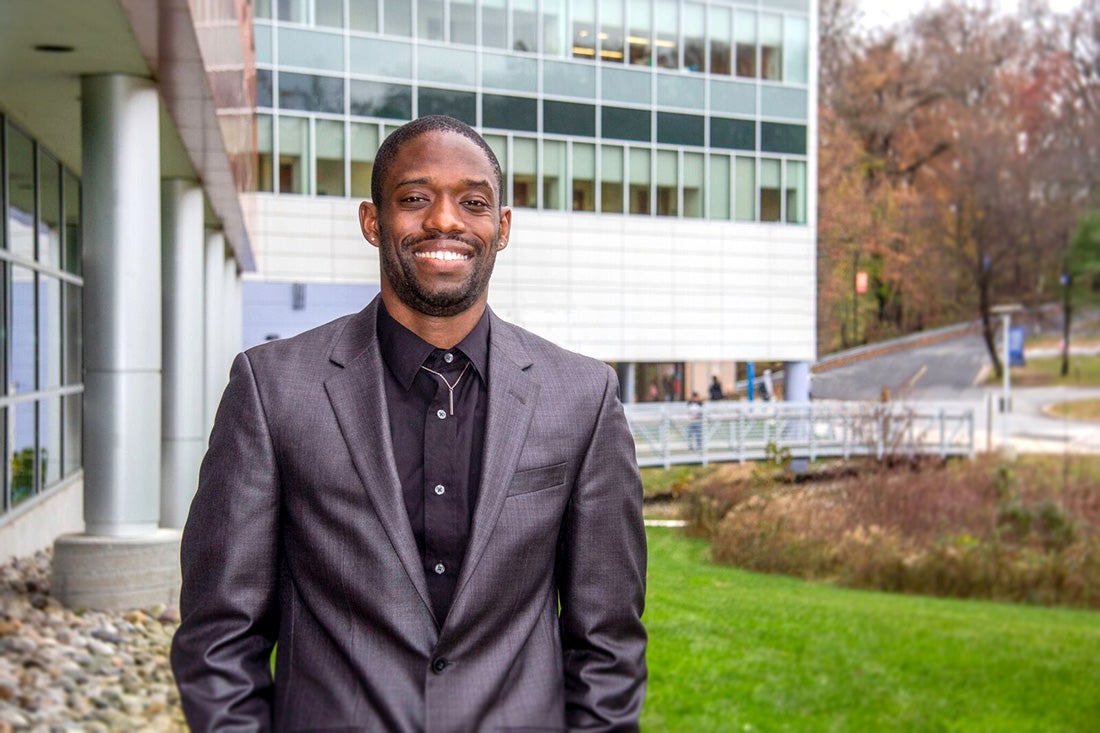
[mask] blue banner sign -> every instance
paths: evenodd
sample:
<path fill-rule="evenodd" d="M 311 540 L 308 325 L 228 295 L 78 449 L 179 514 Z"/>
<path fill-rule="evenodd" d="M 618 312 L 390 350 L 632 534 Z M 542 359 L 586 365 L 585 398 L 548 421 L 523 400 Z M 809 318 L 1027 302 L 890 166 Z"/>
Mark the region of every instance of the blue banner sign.
<path fill-rule="evenodd" d="M 1025 340 L 1025 326 L 1014 326 L 1009 329 L 1008 357 L 1010 367 L 1021 367 L 1025 366 L 1024 348 Z"/>

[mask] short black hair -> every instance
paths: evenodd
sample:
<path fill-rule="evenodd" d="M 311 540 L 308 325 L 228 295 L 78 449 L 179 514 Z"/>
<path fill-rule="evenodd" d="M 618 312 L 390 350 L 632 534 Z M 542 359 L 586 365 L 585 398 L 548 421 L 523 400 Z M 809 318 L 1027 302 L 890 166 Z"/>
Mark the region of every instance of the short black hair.
<path fill-rule="evenodd" d="M 377 205 L 381 205 L 382 189 L 383 184 L 401 147 L 407 142 L 429 132 L 448 132 L 460 135 L 474 142 L 485 154 L 494 174 L 499 206 L 503 205 L 503 173 L 498 159 L 490 146 L 473 128 L 458 119 L 444 115 L 428 115 L 412 121 L 400 127 L 385 139 L 376 154 L 371 179 L 371 199 Z"/>

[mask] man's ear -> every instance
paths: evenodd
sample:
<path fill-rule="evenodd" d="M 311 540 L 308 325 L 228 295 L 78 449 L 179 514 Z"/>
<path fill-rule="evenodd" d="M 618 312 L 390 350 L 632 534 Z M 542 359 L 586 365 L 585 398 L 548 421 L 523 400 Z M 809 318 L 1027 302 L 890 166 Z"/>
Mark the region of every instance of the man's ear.
<path fill-rule="evenodd" d="M 361 228 L 363 235 L 372 245 L 376 247 L 380 246 L 380 235 L 378 219 L 378 210 L 374 203 L 367 201 L 362 201 L 359 207 L 359 217 Z"/>
<path fill-rule="evenodd" d="M 500 216 L 500 233 L 498 245 L 498 250 L 502 250 L 508 245 L 510 234 L 510 229 L 512 217 L 512 211 L 510 207 L 502 206 Z"/>

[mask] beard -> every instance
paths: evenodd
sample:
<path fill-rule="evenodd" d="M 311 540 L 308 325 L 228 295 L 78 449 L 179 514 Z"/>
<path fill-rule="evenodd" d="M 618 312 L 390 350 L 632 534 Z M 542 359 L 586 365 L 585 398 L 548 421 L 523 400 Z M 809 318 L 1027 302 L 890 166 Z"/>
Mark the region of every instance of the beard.
<path fill-rule="evenodd" d="M 486 291 L 493 271 L 499 240 L 499 230 L 485 249 L 477 241 L 460 237 L 425 236 L 411 237 L 394 243 L 380 225 L 379 229 L 381 273 L 400 301 L 410 308 L 425 315 L 435 317 L 453 317 L 471 308 Z M 473 250 L 471 272 L 459 281 L 443 282 L 435 284 L 423 282 L 419 276 L 412 248 L 419 243 L 445 239 L 464 242 Z"/>

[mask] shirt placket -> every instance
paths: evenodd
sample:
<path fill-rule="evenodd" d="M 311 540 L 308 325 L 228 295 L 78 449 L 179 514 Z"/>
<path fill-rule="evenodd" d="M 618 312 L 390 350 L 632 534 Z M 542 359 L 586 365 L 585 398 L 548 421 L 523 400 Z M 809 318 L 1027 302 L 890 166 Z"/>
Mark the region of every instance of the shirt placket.
<path fill-rule="evenodd" d="M 424 560 L 426 573 L 440 594 L 448 597 L 456 579 L 461 559 L 458 552 L 457 520 L 459 481 L 456 472 L 456 452 L 458 445 L 458 419 L 450 413 L 450 391 L 439 377 L 433 377 L 437 388 L 425 416 L 424 443 Z M 461 368 L 435 360 L 429 360 L 429 367 L 444 375 L 451 384 L 458 378 Z"/>

